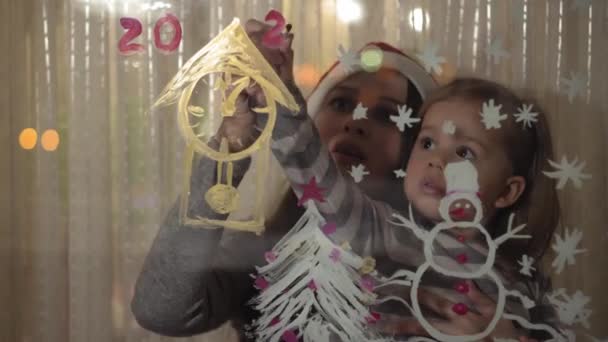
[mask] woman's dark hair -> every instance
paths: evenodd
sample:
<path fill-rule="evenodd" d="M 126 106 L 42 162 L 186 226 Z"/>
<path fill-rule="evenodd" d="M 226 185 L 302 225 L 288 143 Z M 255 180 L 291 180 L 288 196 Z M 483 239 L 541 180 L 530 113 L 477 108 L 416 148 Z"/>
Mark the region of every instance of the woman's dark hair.
<path fill-rule="evenodd" d="M 412 82 L 409 79 L 408 82 L 406 104 L 407 107 L 412 109 L 413 115 L 415 117 L 419 117 L 420 110 L 423 103 L 423 100 L 420 92 Z M 416 130 L 412 129 L 408 129 L 407 126 L 402 135 L 402 146 L 401 150 L 402 152 L 401 169 L 405 170 L 408 161 L 412 150 L 415 139 Z"/>

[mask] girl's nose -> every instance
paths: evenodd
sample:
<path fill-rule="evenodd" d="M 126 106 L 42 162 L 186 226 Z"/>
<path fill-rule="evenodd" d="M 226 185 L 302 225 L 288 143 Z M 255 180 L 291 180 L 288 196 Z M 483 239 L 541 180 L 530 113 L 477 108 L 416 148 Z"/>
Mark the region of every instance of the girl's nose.
<path fill-rule="evenodd" d="M 442 171 L 444 170 L 445 166 L 445 160 L 438 151 L 429 159 L 428 164 L 428 166 L 432 168 L 437 168 Z"/>

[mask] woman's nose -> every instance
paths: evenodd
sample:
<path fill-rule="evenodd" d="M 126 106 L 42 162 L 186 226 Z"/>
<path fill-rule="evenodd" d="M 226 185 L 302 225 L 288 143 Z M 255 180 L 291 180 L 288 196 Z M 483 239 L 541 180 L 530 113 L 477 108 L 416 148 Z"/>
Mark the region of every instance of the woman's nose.
<path fill-rule="evenodd" d="M 369 136 L 370 130 L 369 124 L 370 124 L 369 120 L 364 120 L 362 119 L 358 120 L 350 119 L 345 122 L 343 128 L 346 133 L 355 135 L 365 137 Z"/>

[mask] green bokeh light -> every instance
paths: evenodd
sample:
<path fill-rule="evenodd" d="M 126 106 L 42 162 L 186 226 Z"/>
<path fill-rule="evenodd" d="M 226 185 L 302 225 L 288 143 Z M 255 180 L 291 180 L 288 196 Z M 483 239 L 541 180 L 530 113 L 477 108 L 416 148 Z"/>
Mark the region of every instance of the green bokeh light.
<path fill-rule="evenodd" d="M 383 53 L 381 49 L 374 47 L 373 48 L 369 48 L 362 52 L 360 60 L 361 60 L 361 65 L 363 69 L 368 72 L 374 72 L 380 69 L 383 59 Z"/>

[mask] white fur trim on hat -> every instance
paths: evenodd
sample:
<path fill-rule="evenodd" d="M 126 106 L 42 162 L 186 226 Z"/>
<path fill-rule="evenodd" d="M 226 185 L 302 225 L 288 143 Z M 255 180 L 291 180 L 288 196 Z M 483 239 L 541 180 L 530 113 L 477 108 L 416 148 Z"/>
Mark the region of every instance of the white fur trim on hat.
<path fill-rule="evenodd" d="M 411 58 L 392 51 L 383 50 L 383 56 L 381 68 L 392 69 L 399 72 L 412 82 L 421 95 L 422 99 L 426 98 L 431 90 L 437 87 L 437 83 L 431 74 L 430 74 L 419 64 Z M 365 72 L 363 68 L 358 64 L 351 66 L 349 71 L 342 67 L 341 63 L 337 63 L 319 83 L 312 93 L 308 96 L 307 103 L 308 112 L 311 117 L 316 116 L 327 93 L 335 86 L 351 75 L 360 72 Z M 368 48 L 379 47 L 371 43 L 362 50 L 363 52 Z M 360 57 L 361 52 L 357 53 Z"/>

